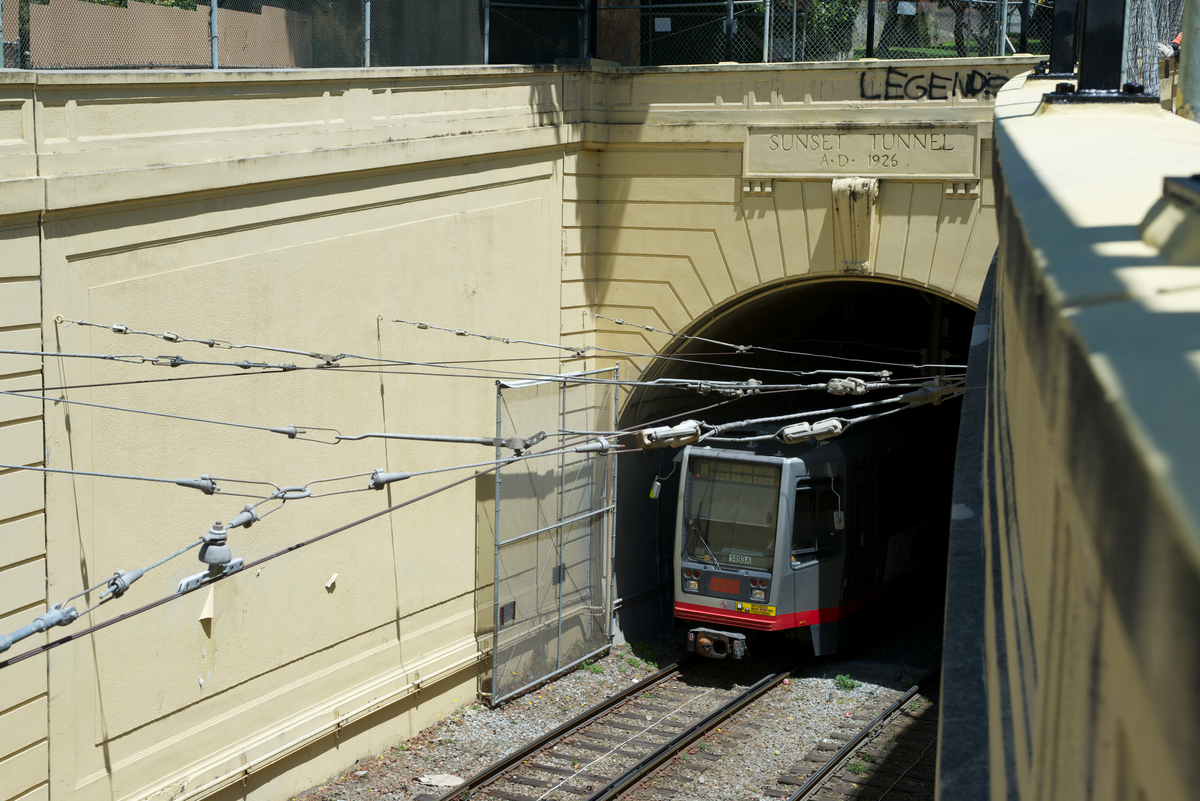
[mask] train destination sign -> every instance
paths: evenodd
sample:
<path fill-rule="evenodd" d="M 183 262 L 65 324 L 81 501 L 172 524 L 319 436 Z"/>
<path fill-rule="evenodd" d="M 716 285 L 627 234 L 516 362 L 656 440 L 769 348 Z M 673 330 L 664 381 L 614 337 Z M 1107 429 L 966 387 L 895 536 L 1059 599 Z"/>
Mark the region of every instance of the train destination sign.
<path fill-rule="evenodd" d="M 969 180 L 977 177 L 977 142 L 978 126 L 930 124 L 922 125 L 868 125 L 839 124 L 792 127 L 750 127 L 744 154 L 744 175 L 750 178 L 849 176 L 949 180 Z"/>

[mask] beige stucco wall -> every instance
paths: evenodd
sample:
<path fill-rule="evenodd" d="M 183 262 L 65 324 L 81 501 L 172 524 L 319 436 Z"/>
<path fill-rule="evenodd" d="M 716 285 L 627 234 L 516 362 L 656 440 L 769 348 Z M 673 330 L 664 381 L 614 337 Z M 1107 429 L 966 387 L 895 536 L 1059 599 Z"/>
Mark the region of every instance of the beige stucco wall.
<path fill-rule="evenodd" d="M 871 268 L 853 279 L 902 281 L 972 304 L 995 243 L 990 180 L 990 94 L 888 100 L 886 64 L 613 71 L 608 67 L 381 70 L 311 73 L 0 74 L 0 339 L 10 348 L 318 363 L 305 357 L 171 343 L 70 324 L 77 319 L 232 342 L 420 361 L 544 357 L 547 351 L 395 326 L 392 316 L 529 339 L 657 352 L 666 340 L 597 326 L 589 310 L 682 329 L 756 291 L 836 275 L 842 254 L 831 209 L 831 172 L 768 174 L 744 150 L 753 126 L 782 126 L 797 134 L 827 123 L 959 125 L 973 141 L 968 174 L 941 181 L 931 160 L 922 175 L 883 176 L 868 238 Z M 476 542 L 488 543 L 487 518 L 476 519 L 478 488 L 468 484 L 215 585 L 212 622 L 199 620 L 208 592 L 186 597 L 4 671 L 0 714 L 23 715 L 18 742 L 0 741 L 0 755 L 34 767 L 0 771 L 0 798 L 112 799 L 285 796 L 410 733 L 473 697 L 486 654 L 487 584 Z M 100 361 L 2 358 L 0 370 L 72 400 L 255 425 L 333 427 L 350 434 L 371 431 L 490 435 L 495 425 L 493 380 L 341 369 L 252 376 L 228 367 L 177 368 Z M 0 462 L 167 478 L 213 476 L 291 484 L 332 476 L 426 468 L 489 459 L 485 447 L 366 441 L 329 446 L 266 433 L 61 404 L 0 401 Z M 4 569 L 34 576 L 13 600 L 2 584 L 6 631 L 117 569 L 144 565 L 236 514 L 245 501 L 162 484 L 13 472 L 0 474 L 0 524 L 30 544 Z M 229 539 L 236 556 L 256 558 L 445 483 L 434 476 L 414 478 L 388 491 L 298 500 Z M 94 623 L 164 595 L 201 567 L 190 554 L 143 578 L 125 598 L 75 624 Z M 907 63 L 907 75 L 979 71 L 1003 78 L 1028 67 L 1022 60 Z M 231 372 L 235 377 L 106 386 L 97 384 Z M 554 356 L 517 368 L 556 371 L 585 365 Z M 366 486 L 362 475 L 339 487 Z"/>
<path fill-rule="evenodd" d="M 983 508 L 960 510 L 958 518 L 981 517 L 986 606 L 982 632 L 987 710 L 966 708 L 988 732 L 991 798 L 1183 799 L 1196 796 L 1200 659 L 1195 639 L 1200 551 L 1196 408 L 1200 398 L 1197 271 L 1193 258 L 1175 260 L 1142 240 L 1138 226 L 1161 196 L 1165 176 L 1191 176 L 1200 160 L 1200 128 L 1153 105 L 1039 107 L 1047 83 L 1016 79 L 1003 90 L 996 106 L 1002 235 L 991 330 L 976 331 L 978 340 L 989 339 L 986 430 L 979 432 L 983 454 Z M 1084 166 L 1095 159 L 1107 163 L 1101 172 Z M 1183 229 L 1195 240 L 1195 214 Z"/>

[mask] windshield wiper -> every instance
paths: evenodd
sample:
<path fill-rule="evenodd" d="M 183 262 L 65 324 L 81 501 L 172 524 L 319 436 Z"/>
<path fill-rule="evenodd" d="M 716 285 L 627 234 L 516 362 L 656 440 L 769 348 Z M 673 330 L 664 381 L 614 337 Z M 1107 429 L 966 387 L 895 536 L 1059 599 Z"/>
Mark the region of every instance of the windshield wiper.
<path fill-rule="evenodd" d="M 699 525 L 699 518 L 694 518 L 690 527 L 693 531 L 717 567 L 723 569 L 727 568 L 717 558 L 708 543 L 706 538 L 702 532 Z"/>

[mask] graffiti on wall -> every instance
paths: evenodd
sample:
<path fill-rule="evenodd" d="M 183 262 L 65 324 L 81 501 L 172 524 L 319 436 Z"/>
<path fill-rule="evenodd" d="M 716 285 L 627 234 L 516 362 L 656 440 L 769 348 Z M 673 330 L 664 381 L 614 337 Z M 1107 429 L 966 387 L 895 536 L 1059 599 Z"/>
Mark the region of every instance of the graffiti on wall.
<path fill-rule="evenodd" d="M 1008 75 L 972 70 L 968 72 L 939 73 L 935 70 L 925 71 L 906 71 L 887 66 L 882 84 L 875 78 L 868 79 L 870 69 L 860 72 L 860 98 L 866 100 L 947 100 L 953 97 L 971 99 L 978 98 L 991 99 L 1009 79 Z"/>

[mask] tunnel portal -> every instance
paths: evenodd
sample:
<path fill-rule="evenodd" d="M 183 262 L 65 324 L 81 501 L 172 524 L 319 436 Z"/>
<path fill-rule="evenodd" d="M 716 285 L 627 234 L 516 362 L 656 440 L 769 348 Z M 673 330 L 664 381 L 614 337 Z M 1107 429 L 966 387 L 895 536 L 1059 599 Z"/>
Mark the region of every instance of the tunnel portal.
<path fill-rule="evenodd" d="M 888 371 L 887 380 L 898 383 L 964 373 L 966 368 L 925 365 L 966 365 L 975 310 L 929 291 L 893 282 L 845 278 L 803 281 L 769 288 L 735 299 L 703 316 L 684 333 L 696 339 L 676 338 L 645 371 L 644 380 L 681 379 L 697 382 L 758 380 L 765 385 L 817 383 L 854 374 L 868 381 L 883 380 L 862 373 Z M 671 624 L 672 536 L 679 477 L 672 461 L 679 452 L 676 448 L 626 454 L 620 460 L 615 556 L 618 627 L 630 641 Z M 764 390 L 757 394 L 733 399 L 714 391 L 702 395 L 694 389 L 638 387 L 624 405 L 620 423 L 623 430 L 692 419 L 714 424 L 838 407 L 895 396 L 905 389 L 872 391 L 864 397 L 838 397 L 823 391 Z M 961 403 L 955 400 L 938 407 L 903 412 L 914 425 L 955 425 Z M 952 475 L 953 449 L 943 442 L 941 460 L 947 460 L 945 475 Z M 656 500 L 648 495 L 655 478 L 663 485 Z M 743 353 L 715 342 L 751 346 Z M 948 493 L 928 502 L 947 503 Z"/>

